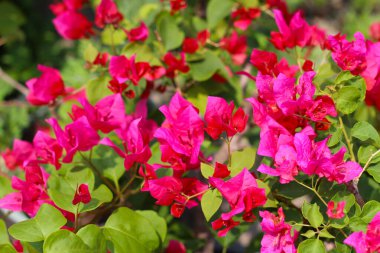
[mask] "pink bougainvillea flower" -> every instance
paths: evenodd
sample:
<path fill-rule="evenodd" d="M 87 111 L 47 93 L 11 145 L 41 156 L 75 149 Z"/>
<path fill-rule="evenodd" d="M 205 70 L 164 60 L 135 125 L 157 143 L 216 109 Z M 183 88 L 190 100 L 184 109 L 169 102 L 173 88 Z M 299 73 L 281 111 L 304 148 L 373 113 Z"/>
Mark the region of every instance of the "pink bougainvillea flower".
<path fill-rule="evenodd" d="M 95 14 L 95 24 L 100 28 L 104 28 L 105 25 L 110 24 L 116 26 L 120 23 L 119 22 L 123 20 L 123 16 L 119 11 L 117 7 L 117 6 L 113 0 L 101 0 L 100 4 L 97 6 Z"/>
<path fill-rule="evenodd" d="M 329 36 L 327 42 L 327 49 L 331 50 L 333 59 L 342 70 L 346 70 L 350 71 L 354 75 L 358 75 L 364 71 L 367 67 L 366 56 L 367 51 L 365 38 L 360 32 L 356 32 L 354 36 L 356 40 L 350 42 L 346 40 L 345 35 L 338 34 L 334 36 Z"/>
<path fill-rule="evenodd" d="M 59 159 L 61 158 L 63 149 L 62 148 L 57 141 L 57 140 L 51 137 L 46 133 L 42 131 L 38 131 L 34 137 L 33 142 L 34 147 L 36 152 L 36 156 L 40 159 L 37 161 L 44 163 L 48 163 L 54 165 L 56 169 L 60 169 L 61 165 Z"/>
<path fill-rule="evenodd" d="M 374 217 L 370 223 L 369 223 L 367 228 L 367 232 L 359 231 L 360 232 L 355 232 L 350 235 L 344 241 L 344 243 L 351 246 L 355 249 L 357 253 L 376 253 L 380 251 L 380 212 L 378 212 Z"/>
<path fill-rule="evenodd" d="M 264 235 L 261 242 L 261 253 L 295 253 L 297 252 L 296 248 L 294 244 L 298 236 L 297 230 L 292 233 L 292 226 L 286 223 L 284 214 L 282 208 L 278 208 L 278 217 L 267 211 L 260 211 L 260 215 L 263 219 L 261 225 Z"/>
<path fill-rule="evenodd" d="M 109 56 L 109 54 L 105 52 L 103 53 L 99 52 L 96 57 L 94 61 L 91 63 L 95 65 L 100 65 L 104 67 L 106 66 Z"/>
<path fill-rule="evenodd" d="M 345 216 L 344 212 L 344 208 L 346 204 L 346 202 L 344 201 L 338 202 L 336 203 L 332 201 L 329 201 L 328 203 L 327 210 L 327 214 L 329 218 L 334 219 L 340 219 L 344 217 Z"/>
<path fill-rule="evenodd" d="M 63 0 L 63 2 L 59 2 L 55 3 L 49 5 L 50 10 L 57 16 L 67 10 L 77 10 L 81 9 L 84 3 L 88 1 L 86 0 Z"/>
<path fill-rule="evenodd" d="M 251 54 L 250 59 L 250 63 L 257 68 L 260 73 L 264 75 L 267 75 L 278 76 L 280 72 L 288 77 L 294 77 L 296 73 L 298 70 L 298 66 L 289 66 L 286 60 L 287 59 L 283 59 L 279 62 L 278 63 L 277 55 L 271 52 L 264 51 L 256 49 L 254 49 Z"/>
<path fill-rule="evenodd" d="M 127 80 L 131 81 L 134 85 L 138 85 L 138 83 L 143 76 L 149 71 L 150 67 L 149 63 L 145 62 L 135 62 L 136 55 L 132 55 L 130 59 L 124 56 L 112 56 L 110 61 L 109 68 L 110 75 L 115 79 L 116 79 L 118 83 L 123 83 L 127 81 Z"/>
<path fill-rule="evenodd" d="M 375 41 L 380 41 L 380 22 L 375 22 L 377 23 L 372 23 L 369 30 L 370 37 Z"/>
<path fill-rule="evenodd" d="M 166 74 L 169 78 L 173 78 L 175 77 L 177 72 L 185 73 L 189 72 L 190 68 L 189 67 L 186 63 L 186 58 L 184 53 L 180 53 L 180 57 L 179 59 L 174 56 L 171 52 L 167 52 L 169 53 L 166 53 L 163 59 L 164 63 L 167 65 Z"/>
<path fill-rule="evenodd" d="M 66 125 L 64 130 L 59 126 L 58 122 L 55 118 L 51 118 L 46 121 L 52 126 L 55 133 L 58 143 L 66 150 L 66 154 L 62 161 L 65 163 L 69 163 L 72 161 L 73 157 L 77 151 L 88 151 L 98 144 L 100 138 L 96 131 L 91 126 L 88 121 L 86 117 L 82 116 L 76 120 L 72 123 Z"/>
<path fill-rule="evenodd" d="M 199 201 L 207 188 L 207 186 L 195 178 L 184 178 L 180 179 L 173 177 L 165 176 L 165 177 L 158 179 L 149 180 L 149 190 L 152 196 L 157 200 L 155 204 L 166 206 L 172 205 L 171 208 L 171 214 L 175 217 L 179 218 L 183 214 L 185 207 L 190 208 L 198 205 L 196 201 L 192 199 L 192 196 L 196 196 Z"/>
<path fill-rule="evenodd" d="M 230 220 L 234 216 L 238 214 L 243 213 L 243 219 L 250 222 L 253 221 L 253 217 L 252 210 L 257 207 L 264 205 L 266 201 L 265 190 L 258 187 L 256 180 L 252 175 L 247 169 L 243 169 L 239 174 L 229 180 L 225 182 L 219 178 L 210 177 L 209 181 L 211 185 L 219 190 L 222 195 L 228 202 L 231 208 L 230 212 L 223 213 L 221 217 L 224 221 Z"/>
<path fill-rule="evenodd" d="M 232 219 L 225 220 L 221 218 L 219 218 L 211 223 L 214 230 L 219 230 L 217 234 L 219 237 L 223 237 L 226 236 L 229 231 L 240 224 L 240 222 L 236 221 L 235 221 L 231 218 Z"/>
<path fill-rule="evenodd" d="M 190 54 L 192 54 L 196 52 L 199 48 L 199 45 L 197 39 L 193 38 L 185 38 L 183 42 L 182 47 L 183 52 Z"/>
<path fill-rule="evenodd" d="M 37 159 L 36 158 L 35 150 L 32 144 L 26 141 L 21 140 L 17 139 L 14 139 L 13 144 L 13 149 L 7 149 L 3 152 L 1 154 L 5 162 L 6 167 L 10 170 L 13 170 L 23 165 L 24 161 L 33 160 Z"/>
<path fill-rule="evenodd" d="M 247 44 L 247 40 L 246 36 L 239 36 L 237 32 L 233 31 L 230 37 L 223 38 L 220 42 L 220 47 L 228 52 L 231 56 L 233 63 L 237 65 L 242 65 L 244 62 L 247 56 L 246 57 Z"/>
<path fill-rule="evenodd" d="M 231 16 L 234 21 L 234 24 L 233 22 L 234 27 L 238 28 L 244 31 L 247 30 L 247 29 L 253 20 L 259 18 L 261 14 L 261 10 L 257 8 L 246 8 L 242 7 L 232 12 Z"/>
<path fill-rule="evenodd" d="M 49 198 L 47 194 L 47 182 L 49 175 L 45 172 L 43 168 L 38 165 L 36 161 L 31 162 L 27 162 L 24 164 L 25 176 L 25 181 L 20 179 L 17 177 L 12 177 L 12 188 L 17 191 L 7 195 L 0 200 L 0 207 L 8 210 L 17 211 L 23 211 L 32 217 L 36 215 L 41 205 L 45 203 L 53 203 Z"/>
<path fill-rule="evenodd" d="M 205 131 L 214 139 L 218 139 L 220 135 L 225 131 L 228 137 L 234 136 L 235 134 L 243 132 L 246 126 L 248 118 L 244 111 L 240 108 L 233 114 L 234 107 L 234 103 L 232 102 L 229 104 L 222 98 L 210 96 L 208 98 L 206 110 L 204 118 L 206 123 Z"/>
<path fill-rule="evenodd" d="M 225 178 L 229 176 L 231 172 L 232 171 L 228 170 L 228 166 L 227 165 L 216 162 L 215 167 L 214 173 L 213 173 L 212 177 L 219 178 Z"/>
<path fill-rule="evenodd" d="M 53 19 L 53 23 L 58 33 L 65 39 L 71 40 L 75 40 L 79 39 L 86 38 L 93 34 L 92 23 L 82 14 L 76 11 L 72 10 L 68 10 L 58 15 L 58 16 Z"/>
<path fill-rule="evenodd" d="M 154 135 L 160 144 L 160 148 L 162 153 L 161 160 L 169 163 L 172 165 L 173 169 L 179 172 L 183 172 L 189 169 L 198 168 L 199 162 L 200 147 L 204 139 L 204 126 L 196 108 L 191 103 L 186 100 L 177 92 L 170 101 L 169 106 L 165 105 L 161 106 L 160 110 L 166 118 L 161 127 L 157 129 Z"/>
<path fill-rule="evenodd" d="M 72 202 L 73 205 L 77 205 L 79 203 L 87 204 L 88 203 L 91 201 L 91 197 L 88 186 L 87 184 L 80 184 L 77 188 L 73 199 Z"/>
<path fill-rule="evenodd" d="M 27 97 L 28 102 L 34 105 L 46 105 L 53 104 L 56 98 L 61 95 L 65 95 L 65 87 L 59 71 L 56 69 L 42 65 L 38 65 L 38 69 L 42 74 L 37 78 L 33 78 L 27 81 L 26 85 L 29 89 L 29 93 Z"/>
<path fill-rule="evenodd" d="M 109 139 L 105 138 L 101 140 L 100 144 L 108 146 L 112 148 L 116 151 L 118 155 L 124 158 L 124 166 L 126 170 L 130 169 L 135 162 L 143 164 L 147 162 L 151 156 L 151 151 L 149 147 L 149 143 L 150 139 L 145 137 L 143 133 L 145 129 L 140 122 L 143 122 L 142 118 L 136 118 L 138 119 L 126 120 L 119 129 L 115 130 L 117 134 L 122 141 L 124 150 L 121 149 Z"/>
<path fill-rule="evenodd" d="M 156 199 L 156 203 L 157 205 L 168 206 L 172 204 L 176 199 L 180 198 L 179 202 L 183 202 L 181 194 L 180 194 L 182 190 L 182 184 L 180 180 L 176 178 L 167 176 L 157 179 L 149 180 L 149 190 L 152 197 Z"/>
<path fill-rule="evenodd" d="M 144 22 L 141 22 L 140 26 L 137 27 L 130 30 L 125 30 L 126 33 L 128 38 L 131 42 L 138 41 L 144 41 L 148 38 L 149 34 L 149 30 L 147 26 L 146 26 Z"/>
<path fill-rule="evenodd" d="M 187 1 L 185 0 L 168 0 L 170 1 L 171 13 L 172 15 L 181 10 L 186 8 L 187 6 Z"/>
<path fill-rule="evenodd" d="M 123 99 L 120 94 L 114 94 L 106 97 L 97 102 L 95 106 L 93 106 L 89 103 L 87 99 L 80 99 L 80 103 L 82 104 L 83 108 L 83 113 L 87 118 L 90 124 L 95 130 L 99 130 L 104 133 L 108 133 L 115 129 L 119 128 L 125 120 L 125 108 Z"/>
<path fill-rule="evenodd" d="M 203 30 L 199 32 L 198 32 L 197 36 L 197 40 L 200 46 L 204 47 L 210 37 L 210 32 L 206 29 L 207 30 Z"/>
<path fill-rule="evenodd" d="M 324 40 L 325 34 L 322 30 L 314 26 L 309 26 L 303 17 L 300 11 L 296 12 L 292 17 L 289 23 L 284 19 L 283 13 L 279 10 L 273 10 L 274 14 L 276 23 L 279 29 L 279 32 L 271 32 L 271 38 L 270 40 L 275 47 L 280 50 L 284 50 L 287 48 L 292 48 L 296 46 L 301 46 L 299 47 L 322 45 L 324 44 Z"/>
<path fill-rule="evenodd" d="M 380 42 L 374 43 L 367 41 L 367 51 L 366 56 L 367 68 L 360 75 L 365 79 L 367 92 L 366 97 L 366 103 L 370 105 L 374 105 L 379 111 L 380 107 L 380 100 L 378 99 L 380 94 L 380 56 L 379 52 L 380 48 Z"/>
<path fill-rule="evenodd" d="M 175 240 L 170 240 L 168 245 L 166 249 L 165 248 L 165 253 L 186 253 L 186 248 L 182 242 Z"/>

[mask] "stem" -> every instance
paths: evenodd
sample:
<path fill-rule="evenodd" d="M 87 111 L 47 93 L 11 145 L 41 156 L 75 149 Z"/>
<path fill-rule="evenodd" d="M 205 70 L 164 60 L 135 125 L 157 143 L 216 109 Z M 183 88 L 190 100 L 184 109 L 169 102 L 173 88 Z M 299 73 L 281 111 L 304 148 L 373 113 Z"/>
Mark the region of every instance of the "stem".
<path fill-rule="evenodd" d="M 360 178 L 363 173 L 369 166 L 373 158 L 380 153 L 380 149 L 378 150 L 370 156 L 370 157 L 364 166 L 362 171 L 357 178 L 358 179 Z"/>
<path fill-rule="evenodd" d="M 228 137 L 225 139 L 226 145 L 227 143 L 228 155 L 228 166 L 231 167 L 232 161 L 231 145 L 231 142 L 233 137 L 231 137 L 231 141 Z"/>
<path fill-rule="evenodd" d="M 327 204 L 320 194 L 313 188 L 312 188 L 301 182 L 296 179 L 295 178 L 295 182 L 296 182 L 300 185 L 314 192 L 317 197 L 322 201 L 325 206 L 327 206 Z"/>
<path fill-rule="evenodd" d="M 25 96 L 29 95 L 28 94 L 28 89 L 26 87 L 19 83 L 6 73 L 0 68 L 0 79 L 4 80 L 5 82 L 17 90 Z"/>
<path fill-rule="evenodd" d="M 112 183 L 108 181 L 108 179 L 103 176 L 95 166 L 92 162 L 92 161 L 88 159 L 80 152 L 79 153 L 83 159 L 94 173 L 104 182 L 104 184 L 108 186 L 112 191 L 114 193 L 117 195 L 119 194 L 118 192 L 112 184 Z"/>
<path fill-rule="evenodd" d="M 116 51 L 114 43 L 114 33 L 115 29 L 111 24 L 111 49 L 113 54 L 115 55 L 117 54 Z"/>
<path fill-rule="evenodd" d="M 209 188 L 207 188 L 207 189 L 203 191 L 190 196 L 187 196 L 188 199 L 191 199 L 203 194 L 209 190 L 211 189 Z"/>
<path fill-rule="evenodd" d="M 357 162 L 356 161 L 355 155 L 353 150 L 353 146 L 347 133 L 341 117 L 338 117 L 340 123 L 340 127 L 342 131 L 346 141 L 347 147 L 348 147 L 351 159 L 351 161 Z"/>
<path fill-rule="evenodd" d="M 75 216 L 74 231 L 77 231 L 78 226 L 79 214 L 79 208 L 80 202 L 79 204 L 78 202 L 76 211 Z"/>

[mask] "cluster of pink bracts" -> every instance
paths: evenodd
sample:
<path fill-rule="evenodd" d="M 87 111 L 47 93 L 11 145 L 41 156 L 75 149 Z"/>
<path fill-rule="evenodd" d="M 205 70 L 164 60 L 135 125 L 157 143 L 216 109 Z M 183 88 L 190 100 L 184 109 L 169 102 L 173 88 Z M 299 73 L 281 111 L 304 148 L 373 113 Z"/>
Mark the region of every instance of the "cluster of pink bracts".
<path fill-rule="evenodd" d="M 201 148 L 206 133 L 214 140 L 223 138 L 229 141 L 236 135 L 244 132 L 248 121 L 248 116 L 243 110 L 219 97 L 208 97 L 205 115 L 200 115 L 199 110 L 179 93 L 175 94 L 168 105 L 161 106 L 160 111 L 166 118 L 160 126 L 147 117 L 147 99 L 157 80 L 165 76 L 172 79 L 179 74 L 189 72 L 190 68 L 186 62 L 185 54 L 192 54 L 206 46 L 210 36 L 209 31 L 205 30 L 198 33 L 196 38 L 185 38 L 181 53 L 168 52 L 161 58 L 165 66 L 153 66 L 146 62 L 136 62 L 136 58 L 100 53 L 92 63 L 107 67 L 112 79 L 107 86 L 114 94 L 103 98 L 94 105 L 89 103 L 85 94 L 66 87 L 58 70 L 39 64 L 40 77 L 29 80 L 26 84 L 29 89 L 28 101 L 35 106 L 45 105 L 54 106 L 57 100 L 79 100 L 70 113 L 72 122 L 62 128 L 55 117 L 46 120 L 53 130 L 55 137 L 42 130 L 37 131 L 32 144 L 18 139 L 14 141 L 13 148 L 1 153 L 10 171 L 21 167 L 25 172 L 25 181 L 13 176 L 12 186 L 15 191 L 0 200 L 0 207 L 15 211 L 23 211 L 33 217 L 43 203 L 54 204 L 47 194 L 48 175 L 42 165 L 51 163 L 58 171 L 63 163 L 70 163 L 78 152 L 86 152 L 98 145 L 110 146 L 123 160 L 126 171 L 138 165 L 138 171 L 144 182 L 141 190 L 149 192 L 158 205 L 171 206 L 172 216 L 180 217 L 186 208 L 197 206 L 204 193 L 211 188 L 218 189 L 231 208 L 211 224 L 221 237 L 243 221 L 252 222 L 256 219 L 252 210 L 266 203 L 265 190 L 258 187 L 255 175 L 244 168 L 237 176 L 231 177 L 228 165 L 216 163 L 214 174 L 205 181 L 188 175 L 189 170 L 199 170 L 200 162 L 209 162 L 210 158 L 203 156 Z M 254 49 L 249 62 L 259 71 L 256 76 L 241 71 L 256 82 L 258 96 L 247 99 L 253 106 L 253 121 L 261 130 L 258 154 L 273 159 L 273 167 L 261 163 L 257 171 L 278 178 L 280 183 L 285 184 L 293 181 L 300 172 L 309 175 L 317 175 L 340 184 L 349 182 L 361 174 L 363 170 L 358 163 L 344 160 L 345 148 L 333 154 L 327 146 L 328 138 L 317 142 L 318 132 L 327 130 L 331 126 L 326 116 L 337 117 L 334 101 L 327 95 L 315 96 L 313 61 L 305 60 L 302 66 L 290 66 L 285 59 L 278 60 L 274 53 Z M 380 43 L 367 40 L 359 32 L 355 36 L 356 40 L 351 42 L 346 40 L 344 35 L 326 36 L 325 32 L 316 26 L 310 26 L 299 11 L 291 15 L 282 1 L 268 1 L 267 6 L 273 9 L 274 17 L 279 31 L 272 32 L 270 40 L 277 49 L 284 50 L 296 47 L 316 47 L 331 51 L 333 59 L 341 69 L 363 77 L 367 85 L 366 102 L 380 108 L 380 59 L 379 55 Z M 53 22 L 59 34 L 66 39 L 79 39 L 95 35 L 92 23 L 80 11 L 86 1 L 78 0 L 65 0 L 50 6 L 56 16 Z M 261 252 L 296 252 L 295 241 L 298 235 L 286 221 L 281 207 L 277 216 L 267 211 L 260 211 L 262 229 L 264 233 Z M 355 232 L 346 239 L 345 243 L 354 247 L 360 253 L 378 252 L 380 242 L 380 213 L 368 226 L 367 232 Z M 247 39 L 235 30 L 220 41 L 218 46 L 230 54 L 233 64 L 240 66 L 246 61 Z M 96 8 L 95 25 L 101 29 L 110 24 L 118 29 L 123 17 L 112 0 L 103 0 Z M 252 21 L 260 17 L 260 9 L 242 7 L 234 11 L 231 16 L 235 28 L 243 31 L 247 30 Z M 127 90 L 130 84 L 137 86 L 142 77 L 148 81 L 134 114 L 126 115 L 123 95 L 129 98 L 136 96 L 132 90 Z M 129 30 L 122 28 L 130 42 L 147 40 L 149 33 L 148 27 L 142 22 L 140 26 Z M 329 202 L 327 214 L 331 219 L 343 219 L 345 202 Z M 86 184 L 79 186 L 72 205 L 89 202 L 91 198 Z M 158 141 L 162 153 L 161 164 L 148 164 L 152 154 L 150 145 L 154 140 Z M 172 14 L 186 7 L 186 0 L 169 0 Z M 184 246 L 172 240 L 166 252 L 184 252 Z M 158 177 L 156 171 L 161 168 L 172 168 L 173 176 Z M 380 39 L 378 26 L 372 26 L 371 32 L 376 40 Z M 111 140 L 109 134 L 116 134 L 118 143 Z M 222 77 L 215 74 L 213 78 L 223 81 Z M 61 210 L 68 218 L 73 215 Z M 156 89 L 164 92 L 161 86 Z"/>

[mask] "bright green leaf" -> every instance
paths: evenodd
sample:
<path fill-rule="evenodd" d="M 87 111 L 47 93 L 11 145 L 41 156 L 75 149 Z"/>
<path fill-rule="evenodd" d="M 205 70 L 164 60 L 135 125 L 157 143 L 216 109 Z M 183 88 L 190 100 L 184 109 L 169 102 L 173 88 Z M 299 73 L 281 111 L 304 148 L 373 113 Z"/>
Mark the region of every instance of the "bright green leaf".
<path fill-rule="evenodd" d="M 301 235 L 307 238 L 311 238 L 315 236 L 316 232 L 315 234 L 315 231 L 311 230 L 308 230 L 308 231 L 302 234 Z"/>
<path fill-rule="evenodd" d="M 79 236 L 70 231 L 66 230 L 59 230 L 49 236 L 45 241 L 43 247 L 43 252 L 46 253 L 58 253 L 56 252 L 63 253 L 96 253 L 91 249 L 89 248 Z"/>
<path fill-rule="evenodd" d="M 238 174 L 245 168 L 249 170 L 253 165 L 255 161 L 256 154 L 256 150 L 251 147 L 247 147 L 240 151 L 236 151 L 232 152 L 231 157 L 231 176 L 233 177 Z"/>
<path fill-rule="evenodd" d="M 380 210 L 380 203 L 377 201 L 371 200 L 364 205 L 360 216 L 364 222 L 369 223 L 373 218 Z"/>
<path fill-rule="evenodd" d="M 157 21 L 157 31 L 161 38 L 165 48 L 167 51 L 172 50 L 181 46 L 182 42 L 183 41 L 185 36 L 183 32 L 184 31 L 181 31 L 177 25 L 175 17 L 166 12 L 163 12 L 159 17 Z"/>
<path fill-rule="evenodd" d="M 199 61 L 191 62 L 189 64 L 190 68 L 190 72 L 195 80 L 198 81 L 205 81 L 211 78 L 216 72 L 224 67 L 222 62 L 218 56 L 212 52 L 211 51 L 207 51 L 204 55 L 204 59 Z"/>
<path fill-rule="evenodd" d="M 96 58 L 98 54 L 98 50 L 94 47 L 92 43 L 89 42 L 88 41 L 83 54 L 85 61 L 92 63 Z"/>
<path fill-rule="evenodd" d="M 323 242 L 317 239 L 308 239 L 304 241 L 303 241 L 299 244 L 297 252 L 300 253 L 322 253 L 326 252 Z"/>
<path fill-rule="evenodd" d="M 208 178 L 212 176 L 214 172 L 214 167 L 212 167 L 212 166 L 205 163 L 201 163 L 201 172 L 203 177 Z"/>
<path fill-rule="evenodd" d="M 215 27 L 221 20 L 230 14 L 233 6 L 234 2 L 230 0 L 222 0 L 224 1 L 216 0 L 210 0 L 208 3 L 206 11 L 208 26 L 211 29 Z"/>
<path fill-rule="evenodd" d="M 380 163 L 377 164 L 372 166 L 369 166 L 366 171 L 371 175 L 376 182 L 380 183 Z"/>
<path fill-rule="evenodd" d="M 9 229 L 9 233 L 15 238 L 21 241 L 34 242 L 41 241 L 45 239 L 52 233 L 60 229 L 67 221 L 60 211 L 54 207 L 48 204 L 43 204 L 34 218 L 12 225 Z"/>
<path fill-rule="evenodd" d="M 108 219 L 103 229 L 103 232 L 107 239 L 112 242 L 112 244 L 116 253 L 124 253 L 137 252 L 146 253 L 152 252 L 160 246 L 160 239 L 154 227 L 152 226 L 150 221 L 143 216 L 126 207 L 121 207 L 114 212 Z"/>
<path fill-rule="evenodd" d="M 0 252 L 3 253 L 17 253 L 17 251 L 9 244 L 3 244 L 1 245 L 0 246 Z"/>
<path fill-rule="evenodd" d="M 322 223 L 323 221 L 323 217 L 319 209 L 320 209 L 318 205 L 316 203 L 312 204 L 310 204 L 306 202 L 305 201 L 302 207 L 302 213 L 305 218 L 309 221 L 310 225 L 314 227 L 314 228 L 318 228 Z"/>
<path fill-rule="evenodd" d="M 81 238 L 84 243 L 91 249 L 93 253 L 103 253 L 107 251 L 105 238 L 100 228 L 97 226 L 93 224 L 89 224 L 84 227 L 83 227 L 77 232 L 77 236 Z"/>
<path fill-rule="evenodd" d="M 137 211 L 135 212 L 143 216 L 150 221 L 151 225 L 153 226 L 157 233 L 161 241 L 161 244 L 165 242 L 165 240 L 167 233 L 167 225 L 165 219 L 160 216 L 155 212 L 150 210 L 146 210 L 142 211 Z"/>
<path fill-rule="evenodd" d="M 335 95 L 335 99 L 337 110 L 344 114 L 349 114 L 355 111 L 358 107 L 361 102 L 362 102 L 360 90 L 355 87 L 342 87 Z"/>
<path fill-rule="evenodd" d="M 379 144 L 380 142 L 380 137 L 376 129 L 370 124 L 367 122 L 363 121 L 361 122 L 357 122 L 353 127 L 351 130 L 351 135 L 356 138 L 364 142 L 365 141 L 370 140 L 374 142 L 375 144 Z"/>
<path fill-rule="evenodd" d="M 210 190 L 203 194 L 201 201 L 201 207 L 205 217 L 208 222 L 211 218 L 217 211 L 222 203 L 223 198 L 222 197 L 220 193 L 217 189 L 213 189 L 215 190 Z"/>
<path fill-rule="evenodd" d="M 319 232 L 319 236 L 321 237 L 328 238 L 335 238 L 334 236 L 329 233 L 327 229 L 323 229 Z"/>

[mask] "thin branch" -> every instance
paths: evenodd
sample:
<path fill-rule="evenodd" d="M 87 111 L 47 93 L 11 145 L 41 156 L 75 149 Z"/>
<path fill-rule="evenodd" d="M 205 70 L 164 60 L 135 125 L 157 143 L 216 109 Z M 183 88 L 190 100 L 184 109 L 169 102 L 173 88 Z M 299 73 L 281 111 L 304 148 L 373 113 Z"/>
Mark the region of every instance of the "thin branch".
<path fill-rule="evenodd" d="M 28 94 L 28 89 L 24 86 L 15 80 L 10 76 L 1 69 L 3 68 L 0 68 L 0 79 L 4 80 L 5 82 L 17 90 L 25 96 L 29 95 Z"/>

